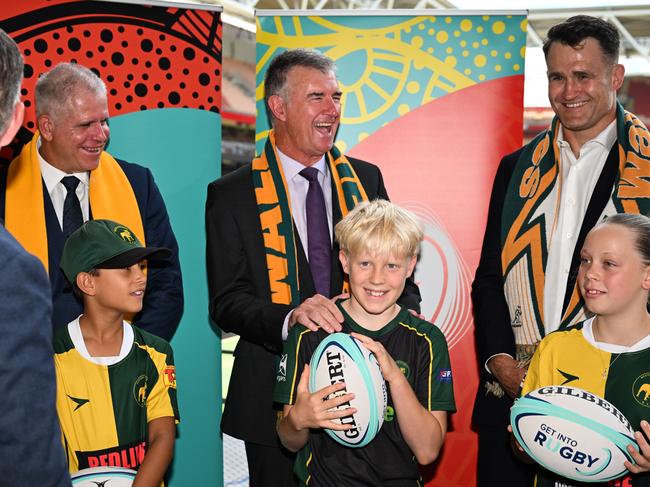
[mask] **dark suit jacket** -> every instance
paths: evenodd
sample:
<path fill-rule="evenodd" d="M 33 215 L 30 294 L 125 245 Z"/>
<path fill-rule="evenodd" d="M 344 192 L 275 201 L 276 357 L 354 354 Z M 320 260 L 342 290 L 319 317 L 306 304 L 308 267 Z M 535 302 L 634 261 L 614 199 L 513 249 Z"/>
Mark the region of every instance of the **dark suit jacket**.
<path fill-rule="evenodd" d="M 142 312 L 135 317 L 134 324 L 145 330 L 169 341 L 177 328 L 183 311 L 183 292 L 177 242 L 172 230 L 164 202 L 151 174 L 150 170 L 139 165 L 117 160 L 132 186 L 142 219 L 147 246 L 166 247 L 172 250 L 172 256 L 169 262 L 149 265 L 147 285 Z M 73 295 L 72 290 L 60 267 L 60 260 L 65 240 L 49 195 L 43 182 L 43 190 L 48 241 L 49 275 L 52 289 L 53 311 L 52 321 L 55 329 L 65 326 L 82 312 L 83 308 L 81 301 Z M 5 209 L 6 171 L 0 178 L 0 189 L 3 195 L 0 199 L 0 211 L 4 220 Z"/>
<path fill-rule="evenodd" d="M 0 336 L 0 389 L 2 393 L 2 405 L 0 409 L 0 462 L 2 473 L 0 484 L 14 486 L 25 485 L 70 486 L 70 480 L 61 441 L 61 436 L 56 410 L 56 383 L 53 360 L 50 288 L 44 268 L 36 258 L 28 254 L 4 228 L 0 225 Z"/>
<path fill-rule="evenodd" d="M 473 419 L 476 426 L 506 426 L 509 422 L 509 411 L 512 401 L 507 395 L 499 398 L 486 390 L 486 382 L 496 381 L 496 378 L 487 372 L 484 365 L 487 359 L 496 354 L 505 353 L 515 357 L 515 344 L 508 307 L 504 293 L 504 283 L 501 264 L 501 219 L 505 197 L 512 174 L 523 148 L 504 157 L 501 161 L 494 180 L 481 256 L 472 287 L 472 299 L 475 316 L 475 330 L 479 367 L 481 378 L 474 407 Z M 563 311 L 568 305 L 577 275 L 580 250 L 587 234 L 596 223 L 610 198 L 617 177 L 618 165 L 618 147 L 616 143 L 609 154 L 588 205 L 573 255 L 568 280 L 561 284 L 566 286 Z"/>
<path fill-rule="evenodd" d="M 222 420 L 222 430 L 229 435 L 254 443 L 277 446 L 276 423 L 277 415 L 272 400 L 275 378 L 276 359 L 282 351 L 281 331 L 285 317 L 292 308 L 288 305 L 273 304 L 271 300 L 263 241 L 251 174 L 251 169 L 248 165 L 208 185 L 206 211 L 207 249 L 207 264 L 211 317 L 223 331 L 237 333 L 240 337 L 235 353 L 235 360 Z M 349 158 L 370 200 L 388 197 L 379 168 L 369 163 Z M 296 238 L 300 287 L 302 301 L 315 294 L 313 281 L 300 240 Z M 342 288 L 343 274 L 338 259 L 338 247 L 335 243 L 332 254 L 331 290 Z M 409 281 L 400 303 L 412 309 L 419 309 L 419 291 L 413 282 Z M 341 212 L 337 199 L 333 194 L 333 224 L 341 220 Z"/>

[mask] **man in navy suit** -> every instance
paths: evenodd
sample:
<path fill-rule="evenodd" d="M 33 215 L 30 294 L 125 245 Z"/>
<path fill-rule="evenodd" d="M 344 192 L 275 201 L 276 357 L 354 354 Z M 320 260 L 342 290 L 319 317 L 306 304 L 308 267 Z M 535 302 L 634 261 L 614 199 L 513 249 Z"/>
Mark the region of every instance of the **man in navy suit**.
<path fill-rule="evenodd" d="M 379 168 L 370 163 L 342 156 L 333 146 L 341 115 L 341 94 L 332 60 L 312 49 L 295 49 L 281 54 L 272 61 L 267 71 L 264 86 L 266 100 L 273 126 L 263 157 L 209 185 L 206 208 L 207 264 L 211 317 L 222 330 L 240 335 L 221 425 L 223 432 L 245 441 L 251 486 L 288 486 L 296 483 L 292 473 L 293 456 L 280 445 L 275 428 L 278 411 L 272 401 L 277 365 L 288 330 L 297 322 L 316 330 L 319 326 L 328 332 L 340 331 L 343 316 L 330 298 L 342 292 L 343 275 L 338 258 L 338 246 L 331 238 L 332 228 L 340 219 L 348 202 L 337 178 L 342 172 L 336 161 L 344 161 L 346 185 L 353 185 L 370 200 L 388 197 Z M 311 247 L 307 205 L 311 184 L 302 174 L 307 167 L 317 169 L 326 211 L 325 234 L 329 226 L 329 268 L 325 294 L 317 292 L 317 279 L 322 286 L 322 275 L 316 275 Z M 297 289 L 290 304 L 278 302 L 279 290 L 286 289 L 288 281 L 283 276 L 273 279 L 281 267 L 274 264 L 280 253 L 292 250 L 296 253 L 286 260 L 289 269 L 298 268 L 291 277 Z M 271 217 L 273 229 L 262 228 L 263 213 L 277 215 L 282 212 L 286 217 L 282 222 L 290 231 L 274 243 L 276 220 Z M 410 309 L 419 310 L 420 295 L 416 285 L 410 279 L 399 302 Z M 275 177 L 275 190 L 256 198 Z"/>
<path fill-rule="evenodd" d="M 53 361 L 50 288 L 44 268 L 36 258 L 28 254 L 12 236 L 0 224 L 0 341 L 0 389 L 2 393 L 2 405 L 0 409 L 0 468 L 3 485 L 27 485 L 70 486 L 70 480 L 62 447 L 55 403 L 56 386 Z M 23 60 L 15 43 L 4 31 L 0 30 L 0 148 L 11 142 L 23 120 L 24 106 L 19 97 L 23 70 Z"/>
<path fill-rule="evenodd" d="M 171 339 L 181 318 L 183 306 L 182 283 L 177 244 L 162 197 L 148 168 L 113 158 L 105 149 L 110 136 L 107 90 L 102 80 L 88 68 L 72 63 L 62 63 L 40 77 L 36 85 L 35 102 L 38 131 L 0 178 L 0 214 L 4 216 L 7 230 L 31 253 L 37 256 L 48 270 L 52 289 L 54 329 L 67 325 L 81 313 L 82 305 L 72 292 L 59 266 L 61 253 L 67 236 L 85 221 L 92 219 L 109 219 L 123 224 L 134 231 L 144 245 L 169 248 L 173 251 L 170 261 L 159 266 L 149 265 L 147 290 L 142 311 L 134 319 L 134 324 L 167 340 Z"/>

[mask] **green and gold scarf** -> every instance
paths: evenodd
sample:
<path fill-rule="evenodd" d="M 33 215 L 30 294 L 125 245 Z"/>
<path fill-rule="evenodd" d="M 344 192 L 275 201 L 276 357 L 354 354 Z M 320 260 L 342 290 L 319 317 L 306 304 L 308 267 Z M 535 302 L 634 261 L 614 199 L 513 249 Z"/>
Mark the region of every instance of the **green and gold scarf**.
<path fill-rule="evenodd" d="M 300 302 L 297 256 L 294 234 L 289 192 L 276 149 L 274 133 L 271 129 L 262 155 L 253 160 L 251 170 L 264 242 L 272 302 L 297 306 Z M 335 146 L 326 155 L 336 193 L 331 196 L 337 197 L 343 217 L 360 201 L 367 201 L 367 195 L 349 161 Z"/>
<path fill-rule="evenodd" d="M 544 321 L 544 303 L 545 269 L 549 242 L 558 212 L 560 193 L 558 133 L 560 125 L 556 116 L 549 130 L 542 133 L 526 146 L 517 162 L 507 190 L 502 215 L 501 252 L 505 295 L 508 303 L 517 349 L 518 358 L 525 360 L 545 334 Z M 611 206 L 618 212 L 650 214 L 650 132 L 640 120 L 617 103 L 617 146 L 619 161 L 616 184 L 611 195 Z M 586 317 L 585 305 L 575 284 L 570 302 L 563 314 L 560 328 L 579 322 Z M 538 211 L 542 204 L 553 211 Z M 599 220 L 608 214 L 606 209 Z"/>

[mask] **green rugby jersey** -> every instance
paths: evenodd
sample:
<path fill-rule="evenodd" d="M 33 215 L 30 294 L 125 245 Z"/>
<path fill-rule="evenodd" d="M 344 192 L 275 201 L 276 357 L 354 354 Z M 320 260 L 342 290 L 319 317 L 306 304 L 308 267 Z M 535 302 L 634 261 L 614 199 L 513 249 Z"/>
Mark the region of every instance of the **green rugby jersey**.
<path fill-rule="evenodd" d="M 84 358 L 75 347 L 67 326 L 55 333 L 53 344 L 57 384 L 57 410 L 62 432 L 62 440 L 71 474 L 83 468 L 102 466 L 115 466 L 138 469 L 143 460 L 147 448 L 148 422 L 161 417 L 173 417 L 179 421 L 176 397 L 175 368 L 171 346 L 164 340 L 132 325 L 133 342 L 126 356 L 113 365 L 100 365 Z"/>
<path fill-rule="evenodd" d="M 294 470 L 305 486 L 343 486 L 380 485 L 384 487 L 420 486 L 424 485 L 419 473 L 417 461 L 401 434 L 390 391 L 388 386 L 388 405 L 383 425 L 374 440 L 363 448 L 348 448 L 337 443 L 321 430 L 312 430 L 308 445 L 298 454 Z M 355 332 L 365 335 L 382 344 L 406 376 L 420 403 L 428 410 L 455 411 L 452 376 L 446 339 L 437 327 L 412 315 L 408 310 L 402 308 L 397 316 L 380 330 L 371 331 L 361 327 L 339 306 L 345 318 L 342 331 L 346 333 Z M 284 345 L 282 358 L 277 371 L 274 401 L 284 404 L 294 404 L 298 381 L 305 364 L 309 362 L 317 346 L 328 334 L 321 330 L 313 332 L 299 324 L 291 329 Z"/>
<path fill-rule="evenodd" d="M 540 387 L 551 385 L 566 385 L 584 389 L 608 400 L 626 416 L 635 431 L 641 431 L 639 422 L 643 419 L 650 421 L 650 347 L 623 353 L 610 353 L 599 348 L 585 338 L 585 326 L 590 337 L 593 318 L 569 328 L 551 333 L 543 339 L 533 357 L 526 376 L 522 391 L 522 395 Z M 539 487 L 571 487 L 575 485 L 630 487 L 650 487 L 650 474 L 629 475 L 609 483 L 594 483 L 584 484 L 552 475 L 545 471 L 538 474 L 535 485 Z"/>

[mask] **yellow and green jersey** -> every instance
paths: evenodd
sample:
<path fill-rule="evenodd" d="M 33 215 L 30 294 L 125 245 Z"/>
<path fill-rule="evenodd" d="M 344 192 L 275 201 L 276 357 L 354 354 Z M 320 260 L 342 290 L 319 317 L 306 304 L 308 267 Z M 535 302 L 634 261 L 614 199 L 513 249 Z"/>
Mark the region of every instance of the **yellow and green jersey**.
<path fill-rule="evenodd" d="M 178 424 L 179 418 L 176 397 L 175 368 L 171 346 L 164 340 L 131 325 L 125 324 L 133 330 L 133 341 L 121 360 L 111 365 L 101 365 L 85 358 L 75 346 L 68 327 L 62 328 L 54 337 L 55 364 L 57 383 L 57 410 L 62 432 L 62 439 L 71 474 L 83 468 L 102 466 L 115 466 L 138 469 L 146 454 L 149 422 L 162 417 L 174 417 Z"/>
<path fill-rule="evenodd" d="M 544 338 L 533 357 L 526 376 L 522 391 L 522 395 L 540 387 L 551 385 L 566 385 L 584 389 L 606 399 L 625 415 L 635 431 L 641 431 L 640 420 L 650 420 L 650 336 L 624 352 L 625 347 L 596 343 L 591 332 L 592 318 L 567 329 L 555 331 Z M 650 474 L 628 476 L 603 485 L 627 487 L 650 487 Z M 561 485 L 570 487 L 576 484 L 567 479 L 553 478 L 545 473 L 539 473 L 535 485 L 541 487 Z"/>

